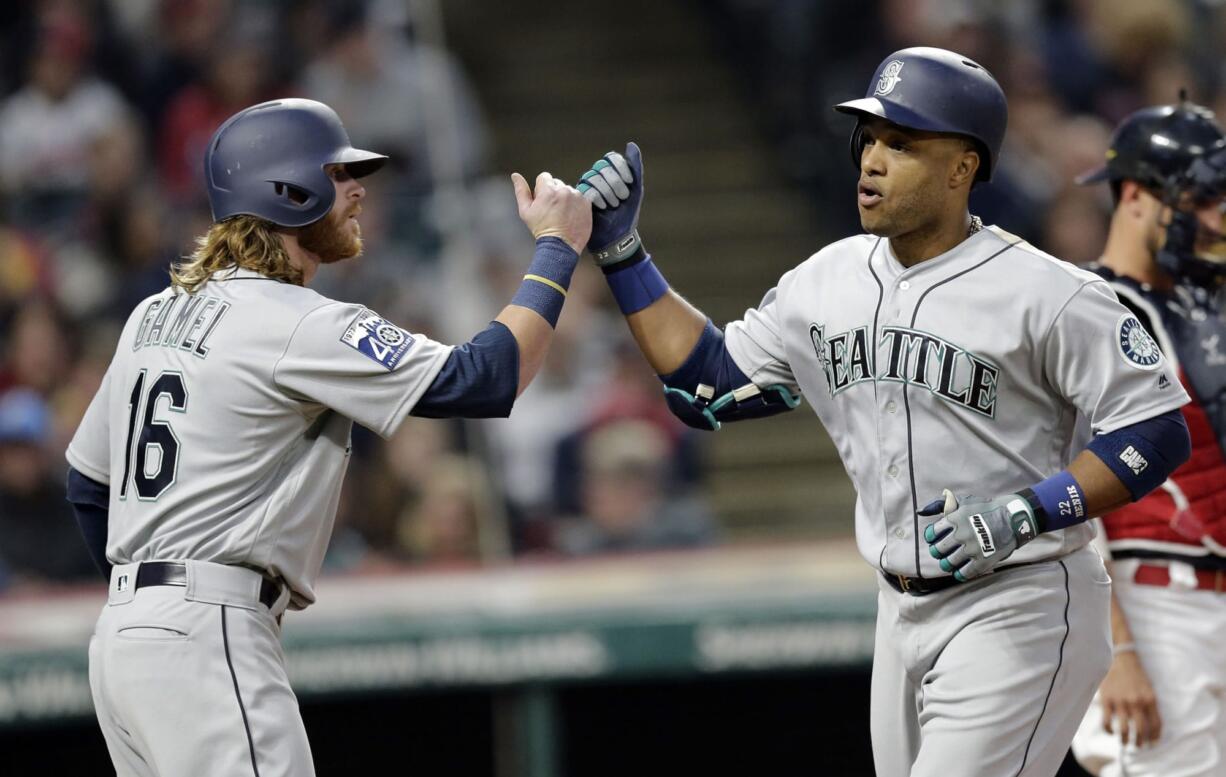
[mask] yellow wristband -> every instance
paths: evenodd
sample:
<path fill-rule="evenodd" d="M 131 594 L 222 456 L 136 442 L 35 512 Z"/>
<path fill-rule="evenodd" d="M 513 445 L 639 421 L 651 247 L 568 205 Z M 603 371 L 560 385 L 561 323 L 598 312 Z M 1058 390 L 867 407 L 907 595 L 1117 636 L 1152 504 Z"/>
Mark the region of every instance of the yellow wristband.
<path fill-rule="evenodd" d="M 532 280 L 546 285 L 554 289 L 560 293 L 565 297 L 567 294 L 567 290 L 559 284 L 548 278 L 533 274 L 527 274 L 523 276 L 524 280 Z"/>

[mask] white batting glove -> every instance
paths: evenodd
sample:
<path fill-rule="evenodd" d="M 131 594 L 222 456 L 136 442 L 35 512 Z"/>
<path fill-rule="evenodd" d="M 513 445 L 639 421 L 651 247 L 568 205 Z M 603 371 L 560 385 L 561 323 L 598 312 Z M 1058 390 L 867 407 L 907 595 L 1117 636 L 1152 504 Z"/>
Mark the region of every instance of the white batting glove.
<path fill-rule="evenodd" d="M 942 500 L 936 500 L 918 512 L 922 516 L 942 516 L 925 528 L 923 534 L 931 555 L 940 561 L 941 568 L 962 582 L 987 574 L 1019 548 L 1038 536 L 1039 526 L 1033 509 L 1024 497 L 1015 493 L 984 499 L 972 496 L 957 498 L 946 488 Z"/>

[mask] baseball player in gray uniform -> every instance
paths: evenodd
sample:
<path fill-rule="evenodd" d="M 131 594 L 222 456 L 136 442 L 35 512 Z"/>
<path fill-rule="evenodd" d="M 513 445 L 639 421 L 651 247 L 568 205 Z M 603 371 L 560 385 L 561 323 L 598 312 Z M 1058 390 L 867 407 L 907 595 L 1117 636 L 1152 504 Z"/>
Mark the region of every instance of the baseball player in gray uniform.
<path fill-rule="evenodd" d="M 1051 777 L 1060 766 L 1079 721 L 1111 660 L 1108 620 L 1109 577 L 1092 547 L 1088 517 L 1144 495 L 1188 456 L 1188 434 L 1177 409 L 1189 399 L 1158 348 L 1100 277 L 1066 264 L 969 214 L 968 194 L 995 169 L 1006 122 L 1005 94 L 985 68 L 953 52 L 913 47 L 888 56 L 873 76 L 866 97 L 835 106 L 857 118 L 850 149 L 859 171 L 858 208 L 865 233 L 831 244 L 785 274 L 759 305 L 721 331 L 670 288 L 643 248 L 636 226 L 643 193 L 643 168 L 638 146 L 604 156 L 578 185 L 597 207 L 590 248 L 646 357 L 664 382 L 667 403 L 680 418 L 698 429 L 790 410 L 804 395 L 833 439 L 858 495 L 855 520 L 858 550 L 881 573 L 872 693 L 871 729 L 877 777 Z"/>
<path fill-rule="evenodd" d="M 575 189 L 542 172 L 533 191 L 519 174 L 512 176 L 521 217 L 537 239 L 535 255 L 517 295 L 489 326 L 462 347 L 452 348 L 410 332 L 362 306 L 333 301 L 305 288 L 320 265 L 356 256 L 361 250 L 359 218 L 365 191 L 358 179 L 379 170 L 387 157 L 353 148 L 335 112 L 317 101 L 288 99 L 252 106 L 220 126 L 207 147 L 203 169 L 215 222 L 190 256 L 172 270 L 172 286 L 138 305 L 122 331 L 112 363 L 68 450 L 70 498 L 99 564 L 110 569 L 110 593 L 89 646 L 90 681 L 98 719 L 118 775 L 140 777 L 159 775 L 313 775 L 310 750 L 279 642 L 281 613 L 310 605 L 333 523 L 355 421 L 386 437 L 408 416 L 505 417 L 544 359 L 577 257 L 590 233 L 591 206 Z"/>

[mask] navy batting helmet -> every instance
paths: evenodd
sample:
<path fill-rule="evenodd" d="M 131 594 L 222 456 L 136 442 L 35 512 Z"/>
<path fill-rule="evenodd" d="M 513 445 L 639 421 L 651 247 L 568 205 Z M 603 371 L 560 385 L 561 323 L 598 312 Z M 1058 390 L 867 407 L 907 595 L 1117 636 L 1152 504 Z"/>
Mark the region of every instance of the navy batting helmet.
<path fill-rule="evenodd" d="M 335 188 L 324 166 L 341 163 L 355 179 L 377 171 L 388 160 L 384 155 L 353 148 L 337 113 L 321 102 L 296 98 L 265 102 L 240 111 L 220 126 L 211 139 L 204 157 L 205 178 L 214 221 L 242 214 L 256 216 L 285 227 L 302 227 L 318 221 L 330 211 L 335 199 Z"/>
<path fill-rule="evenodd" d="M 1226 137 L 1208 109 L 1186 100 L 1176 104 L 1143 108 L 1127 116 L 1113 132 L 1106 153 L 1106 165 L 1077 177 L 1076 182 L 1082 184 L 1110 181 L 1133 180 L 1165 199 L 1169 188 L 1185 175 L 1194 160 L 1226 145 Z"/>
<path fill-rule="evenodd" d="M 841 103 L 834 110 L 861 117 L 879 117 L 906 128 L 963 135 L 975 141 L 980 149 L 981 158 L 976 180 L 990 180 L 1003 140 L 1007 123 L 1007 103 L 1002 89 L 990 73 L 978 63 L 951 51 L 930 47 L 912 47 L 892 53 L 877 68 L 864 98 Z M 859 167 L 863 144 L 861 126 L 858 122 L 851 139 L 851 152 L 854 164 Z"/>

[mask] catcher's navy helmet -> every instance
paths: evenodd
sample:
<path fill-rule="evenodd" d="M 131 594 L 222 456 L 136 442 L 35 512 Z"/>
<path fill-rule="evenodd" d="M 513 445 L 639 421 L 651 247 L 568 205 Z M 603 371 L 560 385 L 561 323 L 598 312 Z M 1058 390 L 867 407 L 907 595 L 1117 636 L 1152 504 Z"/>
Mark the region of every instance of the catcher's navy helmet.
<path fill-rule="evenodd" d="M 1124 180 L 1135 181 L 1172 209 L 1165 231 L 1165 239 L 1154 257 L 1161 268 L 1176 278 L 1184 278 L 1198 285 L 1217 288 L 1226 280 L 1226 261 L 1223 257 L 1197 254 L 1198 238 L 1207 234 L 1207 228 L 1199 222 L 1193 209 L 1226 197 L 1226 136 L 1209 109 L 1188 100 L 1182 91 L 1178 104 L 1147 107 L 1130 114 L 1118 125 L 1111 137 L 1104 166 L 1078 177 L 1076 183 L 1085 184 L 1107 181 L 1115 188 Z M 1213 246 L 1220 248 L 1224 236 L 1216 234 Z"/>
<path fill-rule="evenodd" d="M 976 141 L 986 155 L 981 161 L 975 180 L 990 180 L 1003 140 L 1007 123 L 1007 103 L 1002 89 L 990 73 L 979 64 L 954 52 L 932 47 L 912 47 L 895 52 L 885 59 L 876 70 L 865 97 L 836 105 L 835 110 L 861 117 L 880 117 L 900 126 L 915 129 L 964 135 Z M 859 168 L 862 148 L 861 127 L 859 123 L 852 134 L 851 149 L 853 163 Z"/>
<path fill-rule="evenodd" d="M 1226 137 L 1209 109 L 1182 99 L 1178 104 L 1149 107 L 1138 110 L 1126 117 L 1113 132 L 1106 154 L 1106 165 L 1077 177 L 1076 182 L 1082 184 L 1110 181 L 1133 180 L 1165 199 L 1168 189 L 1187 173 L 1193 161 L 1226 145 Z"/>
<path fill-rule="evenodd" d="M 335 201 L 335 188 L 324 167 L 329 164 L 343 164 L 355 179 L 375 172 L 388 160 L 384 155 L 353 148 L 337 114 L 321 102 L 296 98 L 265 102 L 240 111 L 220 126 L 211 139 L 204 157 L 205 178 L 214 221 L 242 214 L 256 216 L 285 227 L 302 227 L 326 216 Z"/>

